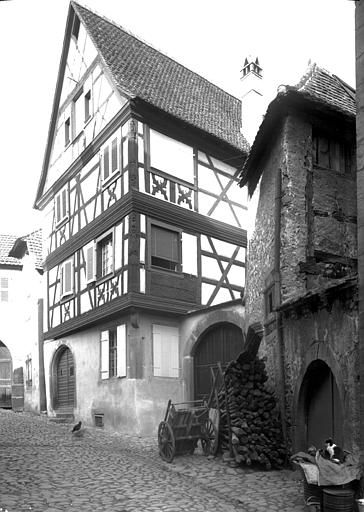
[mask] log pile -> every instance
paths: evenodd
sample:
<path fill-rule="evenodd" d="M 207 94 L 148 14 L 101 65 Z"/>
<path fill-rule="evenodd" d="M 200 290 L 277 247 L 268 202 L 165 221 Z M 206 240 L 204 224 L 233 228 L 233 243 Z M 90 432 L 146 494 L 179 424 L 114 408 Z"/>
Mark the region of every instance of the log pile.
<path fill-rule="evenodd" d="M 268 389 L 266 382 L 268 378 L 266 372 L 264 360 L 255 357 L 249 361 L 244 358 L 231 363 L 224 373 L 225 385 L 219 390 L 219 399 L 221 416 L 220 433 L 220 444 L 224 452 L 228 451 L 233 458 L 235 463 L 249 465 L 255 464 L 269 469 L 283 467 L 287 454 L 283 439 L 281 426 L 274 392 Z"/>

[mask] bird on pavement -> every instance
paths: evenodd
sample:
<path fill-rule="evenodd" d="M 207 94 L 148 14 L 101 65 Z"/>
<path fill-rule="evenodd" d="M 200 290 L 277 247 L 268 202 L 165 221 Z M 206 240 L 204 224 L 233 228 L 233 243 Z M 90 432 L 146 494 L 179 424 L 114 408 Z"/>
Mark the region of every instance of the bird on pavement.
<path fill-rule="evenodd" d="M 80 421 L 73 427 L 72 432 L 73 433 L 74 433 L 78 431 L 80 431 L 82 422 Z"/>

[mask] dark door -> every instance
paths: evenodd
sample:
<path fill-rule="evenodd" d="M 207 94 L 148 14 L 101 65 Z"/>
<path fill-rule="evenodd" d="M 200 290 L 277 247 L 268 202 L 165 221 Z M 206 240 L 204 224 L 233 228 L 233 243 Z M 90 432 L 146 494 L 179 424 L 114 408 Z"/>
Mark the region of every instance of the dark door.
<path fill-rule="evenodd" d="M 342 427 L 343 419 L 343 415 L 341 403 L 335 379 L 329 367 L 323 361 L 316 361 L 309 367 L 307 375 L 308 379 L 306 402 L 307 434 L 307 448 L 311 445 L 321 448 L 326 438 L 332 437 L 337 444 L 342 446 L 343 440 L 343 432 Z"/>
<path fill-rule="evenodd" d="M 15 369 L 13 373 L 12 392 L 12 408 L 14 412 L 20 412 L 24 410 L 24 388 L 23 367 L 18 367 L 20 368 Z"/>
<path fill-rule="evenodd" d="M 225 323 L 219 324 L 210 329 L 203 334 L 198 343 L 194 356 L 194 376 L 195 398 L 197 400 L 209 397 L 212 385 L 212 380 L 211 367 L 215 367 L 219 361 L 223 368 L 240 354 L 243 349 L 244 339 L 241 329 L 232 324 Z"/>
<path fill-rule="evenodd" d="M 61 353 L 58 360 L 57 365 L 57 407 L 73 407 L 75 404 L 75 381 L 73 357 L 71 351 L 66 347 Z"/>
<path fill-rule="evenodd" d="M 12 408 L 11 395 L 12 373 L 12 361 L 10 352 L 6 346 L 0 341 L 0 408 Z"/>

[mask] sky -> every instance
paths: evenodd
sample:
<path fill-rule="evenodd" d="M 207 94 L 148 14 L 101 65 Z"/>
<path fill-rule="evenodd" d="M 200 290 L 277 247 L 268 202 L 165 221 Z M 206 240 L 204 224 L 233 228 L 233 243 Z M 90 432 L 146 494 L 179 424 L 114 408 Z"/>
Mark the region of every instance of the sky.
<path fill-rule="evenodd" d="M 350 0 L 307 0 L 300 2 L 289 0 L 185 0 L 178 2 L 167 0 L 78 0 L 80 4 L 114 21 L 147 43 L 235 96 L 239 97 L 240 85 L 240 71 L 247 55 L 257 56 L 263 70 L 264 90 L 267 105 L 274 97 L 280 84 L 294 85 L 304 73 L 310 60 L 338 76 L 355 88 L 355 2 Z M 33 206 L 42 168 L 69 4 L 69 0 L 0 0 L 0 62 L 2 70 L 0 84 L 0 234 L 24 235 L 41 227 L 41 212 L 34 210 Z"/>

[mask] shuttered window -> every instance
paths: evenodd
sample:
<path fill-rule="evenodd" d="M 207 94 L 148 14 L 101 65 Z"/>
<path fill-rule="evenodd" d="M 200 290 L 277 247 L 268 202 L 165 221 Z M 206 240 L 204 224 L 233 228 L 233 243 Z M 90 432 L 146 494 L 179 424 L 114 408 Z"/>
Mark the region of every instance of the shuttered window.
<path fill-rule="evenodd" d="M 179 335 L 178 328 L 174 327 L 159 325 L 153 325 L 153 372 L 154 376 L 179 378 Z"/>
<path fill-rule="evenodd" d="M 100 342 L 101 366 L 100 364 L 101 378 L 103 380 L 113 377 L 126 377 L 126 328 L 125 324 L 122 324 L 113 329 L 107 330 L 101 332 Z"/>
<path fill-rule="evenodd" d="M 85 247 L 86 272 L 86 279 L 87 283 L 91 282 L 95 280 L 96 276 L 95 251 L 95 245 L 93 241 Z"/>
<path fill-rule="evenodd" d="M 69 188 L 65 187 L 55 196 L 55 212 L 56 224 L 58 224 L 62 222 L 68 218 L 69 210 L 68 205 L 69 207 L 68 194 L 68 189 Z"/>
<path fill-rule="evenodd" d="M 65 296 L 73 293 L 74 274 L 73 265 L 73 260 L 69 259 L 62 264 L 61 269 L 61 296 L 63 297 Z"/>
<path fill-rule="evenodd" d="M 0 280 L 0 302 L 9 302 L 9 279 L 6 277 L 1 277 Z"/>
<path fill-rule="evenodd" d="M 103 278 L 107 276 L 113 272 L 114 264 L 114 255 L 113 234 L 114 233 L 110 232 L 102 238 L 97 241 L 96 246 L 96 275 L 97 279 Z"/>
<path fill-rule="evenodd" d="M 174 271 L 180 271 L 181 263 L 180 232 L 171 230 L 155 225 L 151 225 L 151 265 L 157 267 Z"/>
<path fill-rule="evenodd" d="M 102 180 L 106 181 L 114 175 L 119 171 L 119 149 L 118 138 L 116 137 L 109 143 L 103 148 L 102 153 L 101 161 L 102 169 Z"/>

